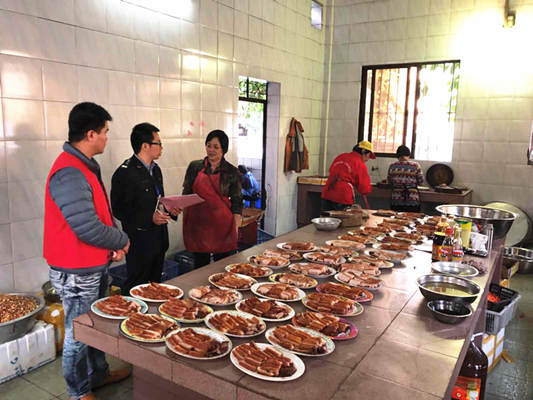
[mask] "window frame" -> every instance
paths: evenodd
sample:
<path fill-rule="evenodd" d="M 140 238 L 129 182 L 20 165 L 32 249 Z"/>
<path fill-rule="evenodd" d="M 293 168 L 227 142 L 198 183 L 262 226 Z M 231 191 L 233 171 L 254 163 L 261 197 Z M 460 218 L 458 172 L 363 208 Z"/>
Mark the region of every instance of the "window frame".
<path fill-rule="evenodd" d="M 405 68 L 408 70 L 407 74 L 406 97 L 406 104 L 409 104 L 409 94 L 411 86 L 410 68 L 417 67 L 415 87 L 415 95 L 412 140 L 410 144 L 405 143 L 407 135 L 407 128 L 409 116 L 409 108 L 405 106 L 404 117 L 403 144 L 409 146 L 412 154 L 415 154 L 416 146 L 417 116 L 418 118 L 418 102 L 420 98 L 420 72 L 422 66 L 453 63 L 461 63 L 461 60 L 456 59 L 454 60 L 432 61 L 425 62 L 401 63 L 374 65 L 366 65 L 362 66 L 360 102 L 358 124 L 358 141 L 367 140 L 372 143 L 372 138 L 373 109 L 375 99 L 375 92 L 376 70 L 387 70 Z M 372 70 L 372 77 L 370 101 L 372 110 L 369 114 L 369 125 L 368 138 L 365 139 L 365 119 L 366 107 L 367 85 L 368 70 Z M 376 157 L 391 158 L 396 158 L 396 153 L 391 153 L 375 152 Z"/>

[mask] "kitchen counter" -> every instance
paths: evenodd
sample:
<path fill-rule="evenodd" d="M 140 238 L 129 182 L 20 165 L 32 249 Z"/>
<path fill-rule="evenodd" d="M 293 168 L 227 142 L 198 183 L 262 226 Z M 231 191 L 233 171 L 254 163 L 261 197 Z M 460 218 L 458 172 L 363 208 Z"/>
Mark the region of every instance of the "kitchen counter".
<path fill-rule="evenodd" d="M 134 365 L 134 399 L 184 399 L 193 400 L 214 399 L 229 400 L 304 399 L 308 400 L 379 399 L 449 399 L 472 334 L 483 331 L 485 323 L 485 307 L 489 283 L 500 276 L 502 241 L 497 241 L 490 257 L 476 259 L 488 264 L 488 273 L 473 279 L 486 290 L 473 305 L 474 314 L 459 325 L 442 324 L 433 318 L 415 282 L 416 277 L 430 272 L 431 257 L 429 253 L 414 250 L 413 256 L 391 269 L 381 270 L 386 286 L 372 293 L 376 297 L 369 303 L 363 303 L 364 311 L 361 315 L 349 318 L 360 331 L 356 338 L 344 341 L 335 341 L 336 349 L 332 354 L 322 357 L 301 357 L 307 367 L 304 375 L 295 381 L 278 383 L 269 382 L 250 377 L 234 367 L 228 356 L 217 360 L 196 361 L 177 356 L 162 345 L 144 344 L 127 339 L 119 333 L 119 322 L 102 318 L 90 312 L 74 320 L 74 338 Z M 208 284 L 208 276 L 222 271 L 229 263 L 244 262 L 248 256 L 261 253 L 268 248 L 274 248 L 278 242 L 302 241 L 320 244 L 350 230 L 342 228 L 332 232 L 317 231 L 310 225 L 167 282 L 181 288 L 187 294 L 192 287 Z M 300 302 L 289 303 L 298 313 L 307 310 Z M 231 338 L 234 346 L 244 343 L 243 339 Z M 367 224 L 378 223 L 382 219 L 372 216 Z M 267 344 L 264 334 L 253 339 Z M 268 323 L 266 328 L 287 323 Z M 250 292 L 244 292 L 246 298 L 254 295 Z M 231 306 L 214 309 L 235 309 Z M 156 307 L 150 306 L 150 312 L 154 312 Z M 329 278 L 320 281 L 334 280 Z"/>
<path fill-rule="evenodd" d="M 297 221 L 298 227 L 302 227 L 311 223 L 311 220 L 319 216 L 321 208 L 321 194 L 325 183 L 325 179 L 305 179 L 307 177 L 302 177 L 303 179 L 299 179 L 298 186 Z M 434 216 L 436 206 L 442 204 L 472 204 L 473 189 L 466 190 L 459 194 L 441 193 L 436 192 L 432 189 L 428 190 L 420 190 L 421 206 L 421 211 Z M 374 185 L 371 194 L 367 196 L 371 209 L 390 209 L 390 198 L 392 189 L 382 189 Z M 363 205 L 362 197 L 356 193 L 356 203 Z"/>

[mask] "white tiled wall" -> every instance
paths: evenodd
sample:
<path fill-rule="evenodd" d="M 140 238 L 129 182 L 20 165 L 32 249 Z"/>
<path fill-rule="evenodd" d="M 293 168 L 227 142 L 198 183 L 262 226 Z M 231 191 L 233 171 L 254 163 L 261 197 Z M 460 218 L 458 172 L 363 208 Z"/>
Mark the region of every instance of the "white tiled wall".
<path fill-rule="evenodd" d="M 140 8 L 120 0 L 0 0 L 0 92 L 2 104 L 0 111 L 0 290 L 34 291 L 47 279 L 48 270 L 42 256 L 44 180 L 67 135 L 67 116 L 73 105 L 80 101 L 94 101 L 108 109 L 114 118 L 105 153 L 98 157 L 108 189 L 112 174 L 121 162 L 133 154 L 128 140 L 132 125 L 148 121 L 160 127 L 164 148 L 161 164 L 168 194 L 179 194 L 187 165 L 192 160 L 204 157 L 204 137 L 212 129 L 223 128 L 232 139 L 228 159 L 236 164 L 237 84 L 239 74 L 281 83 L 281 114 L 276 129 L 269 128 L 269 132 L 280 135 L 278 154 L 282 154 L 291 116 L 298 118 L 303 124 L 310 153 L 311 174 L 318 171 L 320 125 L 324 68 L 325 30 L 312 29 L 310 21 L 310 0 L 183 0 L 182 14 L 177 18 Z M 280 234 L 296 228 L 296 173 L 282 174 L 283 157 L 279 157 L 276 193 L 283 212 L 276 214 L 276 233 Z M 180 222 L 170 225 L 172 251 L 183 248 Z"/>
<path fill-rule="evenodd" d="M 329 117 L 325 169 L 335 156 L 353 146 L 357 141 L 361 69 L 364 65 L 461 59 L 461 74 L 453 157 L 450 164 L 455 174 L 455 183 L 473 188 L 475 203 L 498 201 L 509 202 L 523 209 L 533 218 L 533 166 L 526 166 L 526 154 L 533 117 L 533 59 L 530 42 L 533 32 L 533 0 L 509 0 L 510 5 L 516 12 L 516 26 L 511 29 L 502 29 L 504 0 L 345 0 L 334 2 L 334 24 L 326 29 L 327 46 L 331 45 L 332 57 L 329 114 L 324 111 L 324 119 Z M 392 159 L 379 159 L 368 164 L 373 182 L 385 178 Z M 434 163 L 420 162 L 425 170 Z M 372 173 L 372 166 L 379 168 Z"/>

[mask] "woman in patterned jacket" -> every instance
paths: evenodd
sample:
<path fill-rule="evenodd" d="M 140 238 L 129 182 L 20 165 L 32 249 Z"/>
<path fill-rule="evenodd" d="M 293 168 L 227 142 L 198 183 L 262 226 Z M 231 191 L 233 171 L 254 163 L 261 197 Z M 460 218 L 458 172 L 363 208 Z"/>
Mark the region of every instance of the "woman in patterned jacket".
<path fill-rule="evenodd" d="M 420 212 L 420 195 L 418 190 L 418 186 L 423 184 L 424 180 L 424 175 L 420 165 L 416 162 L 408 160 L 411 153 L 409 148 L 403 145 L 398 147 L 396 154 L 398 161 L 394 163 L 389 167 L 388 176 L 388 183 L 392 185 L 393 189 L 391 195 L 391 210 L 402 212 Z"/>

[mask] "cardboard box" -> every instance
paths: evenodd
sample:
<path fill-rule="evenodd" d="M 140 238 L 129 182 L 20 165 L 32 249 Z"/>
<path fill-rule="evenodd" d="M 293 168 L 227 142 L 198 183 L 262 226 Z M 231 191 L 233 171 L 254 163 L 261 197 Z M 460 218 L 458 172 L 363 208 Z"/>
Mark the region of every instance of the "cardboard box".
<path fill-rule="evenodd" d="M 502 328 L 497 335 L 490 335 L 484 334 L 482 342 L 482 351 L 487 355 L 488 361 L 488 371 L 490 372 L 497 364 L 502 357 L 505 328 Z"/>
<path fill-rule="evenodd" d="M 0 384 L 22 375 L 56 359 L 56 351 L 54 326 L 41 321 L 37 321 L 33 329 L 22 338 L 0 345 Z"/>
<path fill-rule="evenodd" d="M 506 262 L 505 258 L 501 269 L 501 279 L 510 279 L 518 270 L 519 266 L 519 262 L 510 260 Z"/>

